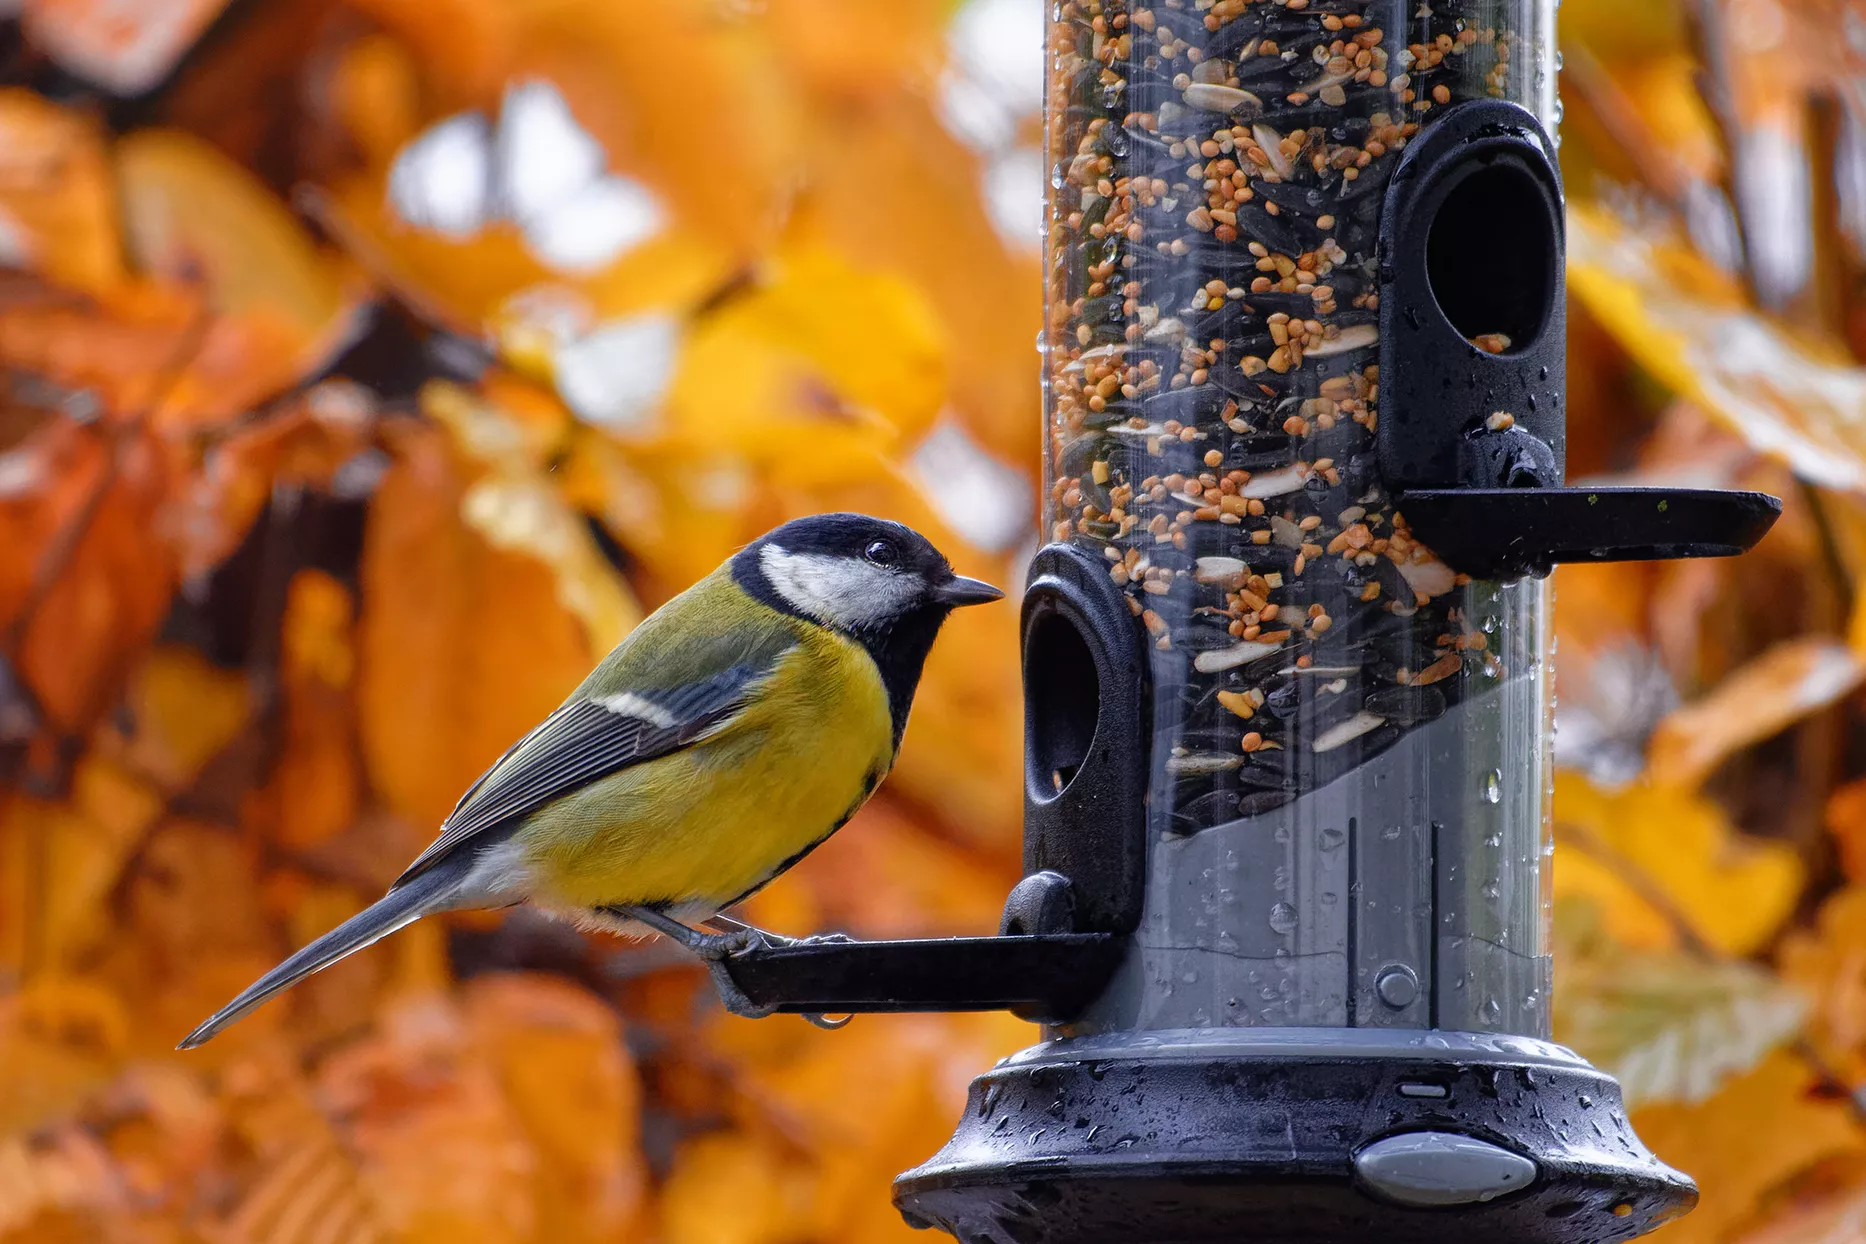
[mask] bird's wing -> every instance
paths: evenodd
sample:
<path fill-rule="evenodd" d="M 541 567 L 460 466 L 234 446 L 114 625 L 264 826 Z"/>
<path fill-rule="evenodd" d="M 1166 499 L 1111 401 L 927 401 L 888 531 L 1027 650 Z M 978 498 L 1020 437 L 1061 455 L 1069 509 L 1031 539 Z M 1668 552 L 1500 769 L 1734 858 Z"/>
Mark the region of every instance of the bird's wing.
<path fill-rule="evenodd" d="M 443 824 L 439 836 L 405 871 L 392 888 L 404 885 L 476 835 L 517 820 L 549 802 L 613 772 L 669 754 L 725 725 L 775 666 L 783 651 L 734 654 L 745 658 L 714 673 L 676 686 L 573 699 L 554 712 L 510 749 L 469 789 Z"/>

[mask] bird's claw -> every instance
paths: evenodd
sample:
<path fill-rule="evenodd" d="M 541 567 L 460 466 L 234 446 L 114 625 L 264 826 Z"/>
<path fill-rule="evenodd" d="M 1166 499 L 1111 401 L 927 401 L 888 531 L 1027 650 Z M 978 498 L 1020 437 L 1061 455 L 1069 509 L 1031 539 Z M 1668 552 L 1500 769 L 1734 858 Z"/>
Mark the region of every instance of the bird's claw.
<path fill-rule="evenodd" d="M 696 934 L 688 946 L 701 958 L 711 964 L 721 963 L 727 958 L 748 953 L 758 949 L 787 944 L 789 939 L 780 939 L 755 928 L 745 927 L 728 932 L 712 934 Z"/>
<path fill-rule="evenodd" d="M 855 939 L 844 933 L 831 933 L 795 938 L 769 932 L 722 917 L 716 919 L 717 924 L 728 927 L 728 931 L 720 935 L 723 941 L 735 938 L 745 939 L 737 947 L 726 950 L 719 959 L 708 959 L 722 1003 L 730 1013 L 750 1018 L 762 1018 L 772 1013 L 773 1008 L 759 1007 L 749 1001 L 733 980 L 725 966 L 725 959 L 760 947 L 781 948 L 800 946 L 852 943 Z M 805 1021 L 825 1031 L 837 1031 L 847 1026 L 853 1019 L 853 1014 L 834 1016 L 823 1013 L 799 1013 Z"/>
<path fill-rule="evenodd" d="M 747 1018 L 764 1018 L 776 1012 L 776 1006 L 753 1003 L 729 972 L 728 960 L 762 949 L 778 949 L 795 946 L 850 943 L 856 940 L 843 933 L 820 934 L 799 939 L 771 933 L 723 916 L 715 916 L 708 921 L 719 931 L 704 932 L 691 928 L 654 909 L 613 908 L 611 914 L 635 919 L 680 942 L 706 964 L 723 1007 L 731 1014 Z M 834 1017 L 820 1013 L 803 1013 L 803 1019 L 820 1028 L 832 1031 L 845 1027 L 854 1017 L 849 1015 Z"/>
<path fill-rule="evenodd" d="M 726 963 L 727 955 L 704 958 L 713 981 L 716 993 L 722 1005 L 727 1012 L 736 1016 L 751 1019 L 765 1018 L 776 1012 L 776 1006 L 755 1004 L 746 994 L 731 975 Z"/>

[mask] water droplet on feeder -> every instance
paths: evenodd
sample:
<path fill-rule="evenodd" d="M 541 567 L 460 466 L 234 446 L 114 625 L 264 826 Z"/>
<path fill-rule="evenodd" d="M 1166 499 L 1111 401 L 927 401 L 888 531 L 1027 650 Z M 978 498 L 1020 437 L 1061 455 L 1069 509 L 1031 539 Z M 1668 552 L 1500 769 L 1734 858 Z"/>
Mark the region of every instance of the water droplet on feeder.
<path fill-rule="evenodd" d="M 1500 803 L 1502 795 L 1502 776 L 1499 770 L 1492 768 L 1484 778 L 1483 796 L 1486 802 L 1493 804 Z"/>
<path fill-rule="evenodd" d="M 1286 936 L 1294 931 L 1298 923 L 1298 914 L 1296 908 L 1287 902 L 1277 902 L 1270 909 L 1268 921 L 1273 931 Z"/>

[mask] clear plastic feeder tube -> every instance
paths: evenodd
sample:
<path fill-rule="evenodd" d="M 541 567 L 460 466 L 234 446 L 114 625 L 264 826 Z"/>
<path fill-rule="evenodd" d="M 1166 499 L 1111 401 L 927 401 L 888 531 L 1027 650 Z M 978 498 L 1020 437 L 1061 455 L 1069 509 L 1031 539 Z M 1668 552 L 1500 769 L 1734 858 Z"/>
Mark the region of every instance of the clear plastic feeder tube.
<path fill-rule="evenodd" d="M 1405 1027 L 1547 1035 L 1547 802 L 1550 734 L 1545 585 L 1469 582 L 1414 539 L 1378 473 L 1373 436 L 1381 408 L 1376 245 L 1385 190 L 1409 140 L 1459 99 L 1491 97 L 1522 103 L 1553 128 L 1552 4 L 1471 0 L 1067 0 L 1051 9 L 1046 135 L 1053 164 L 1046 253 L 1047 537 L 1086 550 L 1124 590 L 1152 653 L 1150 849 L 1147 908 L 1127 974 L 1075 1031 L 1250 1025 Z M 1509 352 L 1508 333 L 1471 326 L 1478 349 Z"/>

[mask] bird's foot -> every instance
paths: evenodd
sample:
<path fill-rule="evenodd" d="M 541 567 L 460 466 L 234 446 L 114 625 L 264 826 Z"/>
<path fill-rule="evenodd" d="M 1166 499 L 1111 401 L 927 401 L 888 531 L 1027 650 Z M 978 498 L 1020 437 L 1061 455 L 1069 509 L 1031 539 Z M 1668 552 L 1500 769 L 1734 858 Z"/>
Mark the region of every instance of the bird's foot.
<path fill-rule="evenodd" d="M 706 923 L 728 935 L 739 933 L 750 933 L 762 938 L 765 944 L 775 947 L 785 947 L 852 943 L 855 939 L 844 933 L 828 933 L 795 938 L 769 932 L 722 915 L 714 915 Z M 805 1012 L 800 1016 L 812 1025 L 828 1031 L 834 1031 L 846 1027 L 853 1019 L 852 1013 L 837 1016 Z"/>
<path fill-rule="evenodd" d="M 774 947 L 787 947 L 832 944 L 848 944 L 857 940 L 846 934 L 837 932 L 812 935 L 797 938 L 770 932 L 722 915 L 716 915 L 709 918 L 705 923 L 724 934 L 748 932 L 758 934 L 767 945 Z"/>
<path fill-rule="evenodd" d="M 719 931 L 710 932 L 694 929 L 655 909 L 635 907 L 615 907 L 604 910 L 619 917 L 635 920 L 681 943 L 707 965 L 721 1003 L 729 1013 L 746 1018 L 762 1018 L 774 1013 L 775 1007 L 753 1003 L 736 982 L 726 966 L 727 959 L 762 948 L 778 948 L 805 945 L 852 942 L 852 938 L 838 932 L 797 939 L 773 933 L 718 915 L 706 922 Z M 817 1027 L 832 1031 L 844 1027 L 853 1017 L 804 1013 L 803 1018 Z"/>

